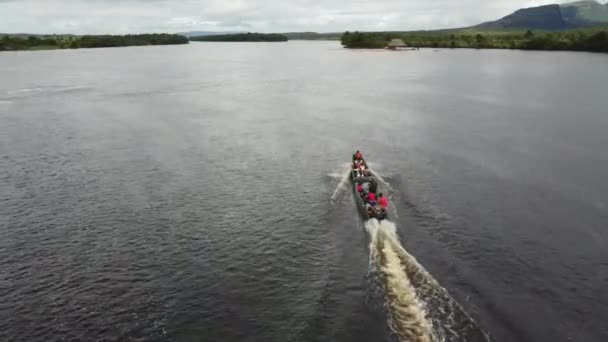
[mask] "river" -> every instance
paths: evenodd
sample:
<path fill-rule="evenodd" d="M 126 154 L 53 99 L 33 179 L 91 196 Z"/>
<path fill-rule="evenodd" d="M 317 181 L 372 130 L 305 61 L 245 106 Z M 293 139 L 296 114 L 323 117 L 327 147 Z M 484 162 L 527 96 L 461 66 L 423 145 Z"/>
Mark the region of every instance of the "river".
<path fill-rule="evenodd" d="M 608 72 L 608 54 L 487 50 L 353 51 L 341 49 L 336 42 L 293 42 L 285 43 L 192 43 L 186 46 L 168 46 L 0 53 L 0 341 L 397 341 L 427 331 L 430 340 L 518 342 L 608 341 L 608 180 L 608 99 L 604 96 Z M 394 221 L 372 227 L 360 220 L 344 173 L 352 153 L 358 148 L 389 188 Z"/>

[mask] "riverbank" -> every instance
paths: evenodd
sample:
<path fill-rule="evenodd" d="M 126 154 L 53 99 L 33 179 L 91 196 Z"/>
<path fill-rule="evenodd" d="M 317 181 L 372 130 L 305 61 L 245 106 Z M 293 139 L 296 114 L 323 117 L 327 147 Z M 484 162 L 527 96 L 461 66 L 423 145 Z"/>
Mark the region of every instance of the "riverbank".
<path fill-rule="evenodd" d="M 274 34 L 252 33 L 242 33 L 238 34 L 232 34 L 210 35 L 190 37 L 190 41 L 215 42 L 284 42 L 288 41 L 288 37 L 282 34 Z"/>
<path fill-rule="evenodd" d="M 608 52 L 608 29 L 602 28 L 591 28 L 587 29 L 548 32 L 544 31 L 535 32 L 531 31 L 481 31 L 463 30 L 406 32 L 402 33 L 396 32 L 345 32 L 341 38 L 341 44 L 347 48 L 363 48 L 378 49 L 385 48 L 390 39 L 402 39 L 409 47 L 456 48 L 501 49 L 551 50 Z"/>
<path fill-rule="evenodd" d="M 35 50 L 69 49 L 86 48 L 117 47 L 135 46 L 160 45 L 189 44 L 188 38 L 175 34 L 140 34 L 138 35 L 96 35 L 74 36 L 59 36 L 55 35 L 49 36 L 43 36 L 15 37 L 5 36 L 0 39 L 0 51 Z"/>

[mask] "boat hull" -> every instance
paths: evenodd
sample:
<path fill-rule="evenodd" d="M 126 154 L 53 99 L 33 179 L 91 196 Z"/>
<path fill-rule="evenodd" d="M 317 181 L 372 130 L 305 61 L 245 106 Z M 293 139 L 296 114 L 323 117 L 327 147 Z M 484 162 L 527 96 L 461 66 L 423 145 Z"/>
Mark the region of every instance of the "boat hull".
<path fill-rule="evenodd" d="M 357 192 L 356 187 L 356 181 L 355 172 L 351 169 L 350 175 L 351 183 L 356 204 L 358 210 L 361 216 L 364 220 L 368 220 L 376 217 L 370 217 L 367 208 L 365 201 L 362 199 L 361 195 Z M 376 182 L 377 186 L 376 193 L 384 193 L 387 198 L 389 196 L 384 186 L 378 182 Z M 365 166 L 365 168 L 369 170 L 369 168 L 365 161 L 366 160 L 362 160 Z M 386 212 L 383 219 L 388 219 L 388 212 Z M 353 164 L 355 159 L 353 155 Z"/>

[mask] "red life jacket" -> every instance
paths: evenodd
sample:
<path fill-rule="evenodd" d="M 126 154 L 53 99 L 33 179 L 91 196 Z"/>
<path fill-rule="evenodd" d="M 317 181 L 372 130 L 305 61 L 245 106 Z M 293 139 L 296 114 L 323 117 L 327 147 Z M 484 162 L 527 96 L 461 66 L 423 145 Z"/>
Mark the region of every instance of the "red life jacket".
<path fill-rule="evenodd" d="M 376 195 L 374 193 L 370 192 L 367 197 L 367 200 L 370 201 L 376 201 Z"/>
<path fill-rule="evenodd" d="M 388 207 L 388 203 L 386 197 L 383 196 L 378 199 L 378 203 L 381 207 L 386 209 Z"/>
<path fill-rule="evenodd" d="M 357 184 L 356 187 L 357 192 L 361 192 L 362 190 L 362 186 L 361 184 Z"/>

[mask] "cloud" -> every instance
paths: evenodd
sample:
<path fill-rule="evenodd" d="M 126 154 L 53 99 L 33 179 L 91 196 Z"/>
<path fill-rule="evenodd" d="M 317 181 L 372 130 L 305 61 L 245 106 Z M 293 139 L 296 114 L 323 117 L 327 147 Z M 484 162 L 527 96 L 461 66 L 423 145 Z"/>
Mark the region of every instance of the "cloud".
<path fill-rule="evenodd" d="M 192 30 L 213 31 L 225 31 L 244 30 L 266 32 L 306 31 L 333 32 L 348 30 L 399 30 L 432 29 L 467 26 L 502 17 L 519 8 L 551 3 L 555 1 L 503 0 L 488 1 L 482 0 L 412 0 L 408 1 L 398 0 L 325 0 L 295 0 L 291 1 L 271 0 L 246 1 L 242 0 L 7 0 L 0 0 L 0 32 L 63 33 L 85 34 L 106 33 L 175 32 Z"/>

